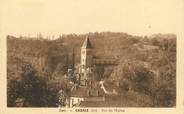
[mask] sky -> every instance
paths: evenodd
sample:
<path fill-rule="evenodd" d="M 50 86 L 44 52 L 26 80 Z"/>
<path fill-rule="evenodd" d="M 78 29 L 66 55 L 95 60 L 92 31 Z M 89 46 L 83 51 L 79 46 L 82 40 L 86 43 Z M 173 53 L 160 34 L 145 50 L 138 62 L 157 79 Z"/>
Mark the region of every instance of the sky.
<path fill-rule="evenodd" d="M 95 32 L 103 32 L 107 31 L 116 32 L 124 32 L 135 35 L 148 35 L 158 33 L 176 33 L 180 30 L 183 17 L 182 12 L 184 8 L 184 0 L 0 0 L 1 4 L 0 8 L 1 12 L 0 18 L 1 30 L 11 35 L 19 36 L 20 34 L 23 35 L 35 36 L 36 34 L 41 33 L 45 36 L 50 35 L 54 35 L 74 33 L 78 34 L 82 33 Z"/>

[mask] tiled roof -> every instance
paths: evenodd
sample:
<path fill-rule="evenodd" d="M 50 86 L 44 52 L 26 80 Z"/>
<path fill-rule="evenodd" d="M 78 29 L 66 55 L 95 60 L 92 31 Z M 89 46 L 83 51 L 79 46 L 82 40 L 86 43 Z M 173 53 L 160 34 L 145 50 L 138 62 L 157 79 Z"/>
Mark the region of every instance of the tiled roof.
<path fill-rule="evenodd" d="M 83 101 L 81 102 L 80 107 L 118 107 L 123 105 L 123 104 L 122 100 L 120 100 L 118 99 L 122 96 L 106 96 L 104 101 Z"/>
<path fill-rule="evenodd" d="M 79 87 L 74 87 L 71 92 L 70 96 L 73 97 L 85 97 L 94 96 L 92 97 L 96 96 L 94 97 L 100 96 L 104 96 L 105 95 L 104 91 L 99 87 L 101 86 L 93 87 L 89 87 L 77 86 Z"/>
<path fill-rule="evenodd" d="M 92 48 L 92 46 L 89 39 L 89 36 L 87 36 L 82 46 L 82 48 Z"/>
<path fill-rule="evenodd" d="M 128 93 L 128 92 L 120 95 L 116 95 L 106 96 L 104 101 L 81 101 L 80 106 L 81 107 L 148 107 L 152 106 L 151 99 L 151 97 L 146 97 L 145 95 L 139 94 L 141 95 L 137 95 L 134 93 Z"/>

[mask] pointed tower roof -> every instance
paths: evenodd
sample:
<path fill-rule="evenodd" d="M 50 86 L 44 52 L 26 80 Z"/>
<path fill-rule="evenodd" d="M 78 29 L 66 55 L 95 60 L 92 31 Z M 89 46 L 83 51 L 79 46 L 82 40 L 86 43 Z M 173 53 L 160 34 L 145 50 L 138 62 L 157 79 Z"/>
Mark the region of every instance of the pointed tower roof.
<path fill-rule="evenodd" d="M 89 39 L 89 35 L 88 35 L 85 40 L 82 46 L 82 48 L 92 48 L 92 46 Z"/>

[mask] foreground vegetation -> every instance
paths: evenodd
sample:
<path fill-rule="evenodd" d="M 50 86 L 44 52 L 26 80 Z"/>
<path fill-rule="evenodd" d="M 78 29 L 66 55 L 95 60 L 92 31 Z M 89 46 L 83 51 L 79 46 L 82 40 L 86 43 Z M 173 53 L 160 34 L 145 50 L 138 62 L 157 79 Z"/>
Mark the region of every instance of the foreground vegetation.
<path fill-rule="evenodd" d="M 176 36 L 172 34 L 158 34 L 148 37 L 146 36 L 142 37 L 129 35 L 125 33 L 120 33 L 104 32 L 102 33 L 90 33 L 90 39 L 97 57 L 109 56 L 120 59 L 117 67 L 109 67 L 102 69 L 100 73 L 97 74 L 99 78 L 105 80 L 106 85 L 107 84 L 115 85 L 116 82 L 119 82 L 118 88 L 123 97 L 122 98 L 122 102 L 118 105 L 128 107 L 134 106 L 165 107 L 174 107 L 176 104 Z M 8 95 L 7 102 L 10 107 L 18 106 L 37 107 L 53 107 L 57 106 L 57 92 L 62 89 L 68 92 L 70 88 L 69 81 L 64 78 L 67 71 L 67 67 L 72 64 L 72 54 L 75 53 L 75 65 L 80 64 L 80 48 L 87 34 L 78 35 L 74 34 L 70 34 L 68 35 L 64 35 L 55 40 L 48 40 L 40 37 L 36 39 L 34 38 L 7 36 L 8 48 L 8 62 L 7 66 L 8 76 L 7 75 L 8 83 L 7 87 Z M 38 62 L 43 59 L 42 65 Z M 144 102 L 140 101 L 144 97 Z"/>

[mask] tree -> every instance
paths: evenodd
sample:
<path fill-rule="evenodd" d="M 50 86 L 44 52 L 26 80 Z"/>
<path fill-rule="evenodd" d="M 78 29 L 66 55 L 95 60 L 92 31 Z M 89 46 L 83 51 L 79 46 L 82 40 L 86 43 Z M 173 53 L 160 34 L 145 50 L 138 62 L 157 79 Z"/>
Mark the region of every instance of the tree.
<path fill-rule="evenodd" d="M 31 67 L 32 66 L 28 64 L 22 67 L 22 71 L 23 71 L 20 77 L 19 76 L 19 81 L 14 80 L 14 79 L 9 82 L 8 83 L 8 106 L 16 106 L 16 102 L 15 101 L 19 99 L 24 99 L 24 100 L 23 106 L 44 106 L 44 104 L 46 104 L 45 94 L 46 92 L 46 84 L 44 80 L 39 76 L 38 75 L 36 71 Z"/>

